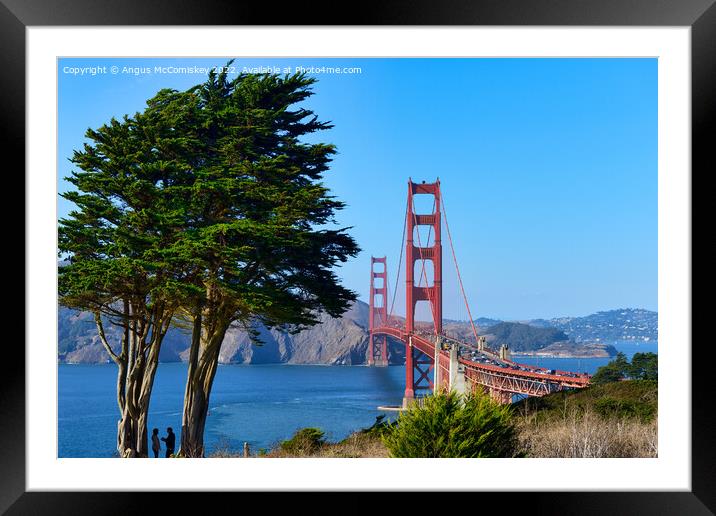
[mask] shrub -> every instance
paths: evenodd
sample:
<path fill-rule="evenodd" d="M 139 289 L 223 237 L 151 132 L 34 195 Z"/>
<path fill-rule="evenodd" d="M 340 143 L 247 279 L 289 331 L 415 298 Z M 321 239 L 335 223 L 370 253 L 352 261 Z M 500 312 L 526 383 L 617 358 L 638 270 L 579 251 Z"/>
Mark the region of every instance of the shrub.
<path fill-rule="evenodd" d="M 359 431 L 359 434 L 372 437 L 381 437 L 391 431 L 394 425 L 394 423 L 385 420 L 385 414 L 380 414 L 382 415 L 377 416 L 375 421 L 372 426 L 363 429 Z"/>
<path fill-rule="evenodd" d="M 596 385 L 614 382 L 626 379 L 639 380 L 658 380 L 658 355 L 654 353 L 635 353 L 630 364 L 625 355 L 619 352 L 614 360 L 610 361 L 607 365 L 600 367 L 592 377 L 591 382 Z"/>
<path fill-rule="evenodd" d="M 298 430 L 291 439 L 287 440 L 281 442 L 280 447 L 282 451 L 292 454 L 309 454 L 315 451 L 325 443 L 324 438 L 324 432 L 317 428 L 309 428 L 311 427 Z"/>
<path fill-rule="evenodd" d="M 594 404 L 595 411 L 604 418 L 618 418 L 622 419 L 634 418 L 643 421 L 649 421 L 655 418 L 655 407 L 651 404 L 645 402 L 630 400 L 623 400 L 606 397 L 601 399 L 596 400 Z"/>
<path fill-rule="evenodd" d="M 517 455 L 517 432 L 512 419 L 510 407 L 498 404 L 487 395 L 480 392 L 468 395 L 460 395 L 453 391 L 438 393 L 424 398 L 421 405 L 416 404 L 401 414 L 392 430 L 386 433 L 382 438 L 392 457 L 461 457 L 466 458 L 489 457 L 513 457 Z"/>

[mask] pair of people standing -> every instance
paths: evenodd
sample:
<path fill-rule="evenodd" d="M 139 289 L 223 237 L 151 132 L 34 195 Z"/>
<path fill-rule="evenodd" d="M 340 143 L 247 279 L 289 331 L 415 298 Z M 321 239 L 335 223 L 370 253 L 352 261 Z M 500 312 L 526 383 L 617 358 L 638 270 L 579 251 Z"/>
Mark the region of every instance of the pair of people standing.
<path fill-rule="evenodd" d="M 175 449 L 175 441 L 176 437 L 171 427 L 167 427 L 167 436 L 161 438 L 166 444 L 166 453 L 165 457 L 170 457 L 174 453 Z M 154 453 L 154 457 L 157 458 L 160 450 L 161 449 L 159 436 L 158 435 L 159 430 L 154 427 L 152 435 L 152 449 Z"/>

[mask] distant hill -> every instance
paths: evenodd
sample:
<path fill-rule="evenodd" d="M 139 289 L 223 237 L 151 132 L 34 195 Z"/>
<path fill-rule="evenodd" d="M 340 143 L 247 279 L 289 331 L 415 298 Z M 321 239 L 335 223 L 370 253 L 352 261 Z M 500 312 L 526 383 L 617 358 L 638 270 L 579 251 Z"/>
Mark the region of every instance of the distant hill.
<path fill-rule="evenodd" d="M 562 331 L 555 328 L 540 328 L 521 323 L 501 322 L 486 329 L 484 334 L 488 345 L 494 349 L 499 349 L 501 345 L 506 344 L 513 351 L 531 351 L 541 349 L 557 342 L 568 341 L 568 336 Z"/>
<path fill-rule="evenodd" d="M 657 313 L 633 308 L 597 313 L 586 317 L 528 321 L 524 323 L 508 322 L 487 318 L 475 319 L 478 334 L 486 336 L 488 344 L 496 350 L 505 342 L 513 352 L 582 356 L 610 356 L 616 352 L 613 347 L 602 345 L 614 340 L 641 339 L 656 340 Z M 230 329 L 222 346 L 220 358 L 221 363 L 241 363 L 258 364 L 267 363 L 356 365 L 366 363 L 368 350 L 368 305 L 358 300 L 341 318 L 335 319 L 323 315 L 320 324 L 295 336 L 283 331 L 261 329 L 262 346 L 252 345 L 246 333 L 238 329 Z M 70 363 L 99 363 L 108 361 L 108 357 L 98 338 L 92 314 L 60 307 L 58 314 L 58 361 Z M 161 348 L 160 360 L 164 362 L 185 361 L 190 338 L 187 331 L 172 327 L 169 331 Z M 470 342 L 474 341 L 471 325 L 466 321 L 444 321 L 444 330 L 449 336 Z M 404 345 L 389 339 L 390 363 L 402 364 L 404 360 Z M 111 343 L 119 346 L 120 329 L 106 322 L 105 326 Z"/>
<path fill-rule="evenodd" d="M 547 325 L 563 330 L 573 340 L 577 342 L 589 341 L 610 342 L 621 340 L 658 341 L 658 313 L 653 311 L 638 309 L 626 308 L 599 312 L 583 317 L 570 317 L 550 319 Z"/>
<path fill-rule="evenodd" d="M 658 313 L 644 309 L 625 308 L 599 312 L 584 317 L 561 317 L 549 319 L 535 319 L 519 321 L 514 321 L 538 328 L 555 328 L 562 331 L 572 340 L 576 342 L 611 342 L 628 340 L 643 341 L 658 341 Z M 494 325 L 503 321 L 492 319 L 480 319 L 477 321 L 492 321 L 492 324 L 478 323 L 479 326 L 486 327 Z"/>
<path fill-rule="evenodd" d="M 613 345 L 595 342 L 577 342 L 570 340 L 568 341 L 559 341 L 537 350 L 516 352 L 515 355 L 524 355 L 546 357 L 580 358 L 613 357 L 617 355 L 618 351 Z"/>
<path fill-rule="evenodd" d="M 504 321 L 500 321 L 502 320 L 482 317 L 480 318 L 474 320 L 474 321 L 477 326 L 483 328 L 488 328 L 492 326 L 494 326 Z"/>
<path fill-rule="evenodd" d="M 252 344 L 245 331 L 235 328 L 229 329 L 221 348 L 220 363 L 236 363 L 259 364 L 274 363 L 352 365 L 366 363 L 368 349 L 368 305 L 358 300 L 339 320 L 324 315 L 320 316 L 321 323 L 310 329 L 294 335 L 284 331 L 260 329 L 260 337 L 264 344 L 260 346 Z M 106 363 L 109 358 L 98 337 L 92 314 L 61 307 L 58 312 L 58 360 L 67 363 Z M 172 326 L 165 337 L 160 354 L 160 361 L 165 362 L 187 361 L 190 333 Z M 388 339 L 390 363 L 402 364 L 404 360 L 404 345 Z M 105 327 L 108 339 L 116 351 L 120 344 L 120 328 L 105 321 Z"/>

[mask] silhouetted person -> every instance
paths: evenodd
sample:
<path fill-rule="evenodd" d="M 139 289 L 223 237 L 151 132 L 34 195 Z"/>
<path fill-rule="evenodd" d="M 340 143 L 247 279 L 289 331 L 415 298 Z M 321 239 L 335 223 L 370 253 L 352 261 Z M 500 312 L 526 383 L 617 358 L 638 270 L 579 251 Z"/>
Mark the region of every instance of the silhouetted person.
<path fill-rule="evenodd" d="M 167 430 L 168 434 L 167 437 L 163 437 L 160 439 L 166 443 L 166 457 L 168 458 L 174 453 L 175 443 L 175 439 L 176 437 L 171 427 L 168 427 Z"/>
<path fill-rule="evenodd" d="M 153 431 L 151 439 L 152 439 L 152 449 L 154 453 L 154 457 L 157 458 L 161 447 L 160 444 L 160 440 L 158 434 L 158 428 L 154 428 Z"/>

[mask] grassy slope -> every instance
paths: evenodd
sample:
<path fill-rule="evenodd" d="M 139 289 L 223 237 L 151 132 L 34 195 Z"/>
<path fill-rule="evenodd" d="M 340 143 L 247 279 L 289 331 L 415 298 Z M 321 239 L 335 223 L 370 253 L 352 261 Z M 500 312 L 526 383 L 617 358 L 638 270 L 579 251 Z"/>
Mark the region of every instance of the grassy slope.
<path fill-rule="evenodd" d="M 602 417 L 609 418 L 631 418 L 646 422 L 654 420 L 657 414 L 657 383 L 652 381 L 625 381 L 592 386 L 585 389 L 574 391 L 563 391 L 539 398 L 528 398 L 513 405 L 515 413 L 523 416 L 528 416 L 536 422 L 542 423 L 564 418 L 566 412 L 575 412 L 582 413 L 590 410 Z"/>
<path fill-rule="evenodd" d="M 594 386 L 578 391 L 556 393 L 542 398 L 527 399 L 515 405 L 515 415 L 519 430 L 521 446 L 528 457 L 579 457 L 590 458 L 613 457 L 658 457 L 657 400 L 657 383 L 650 381 L 627 381 Z"/>

